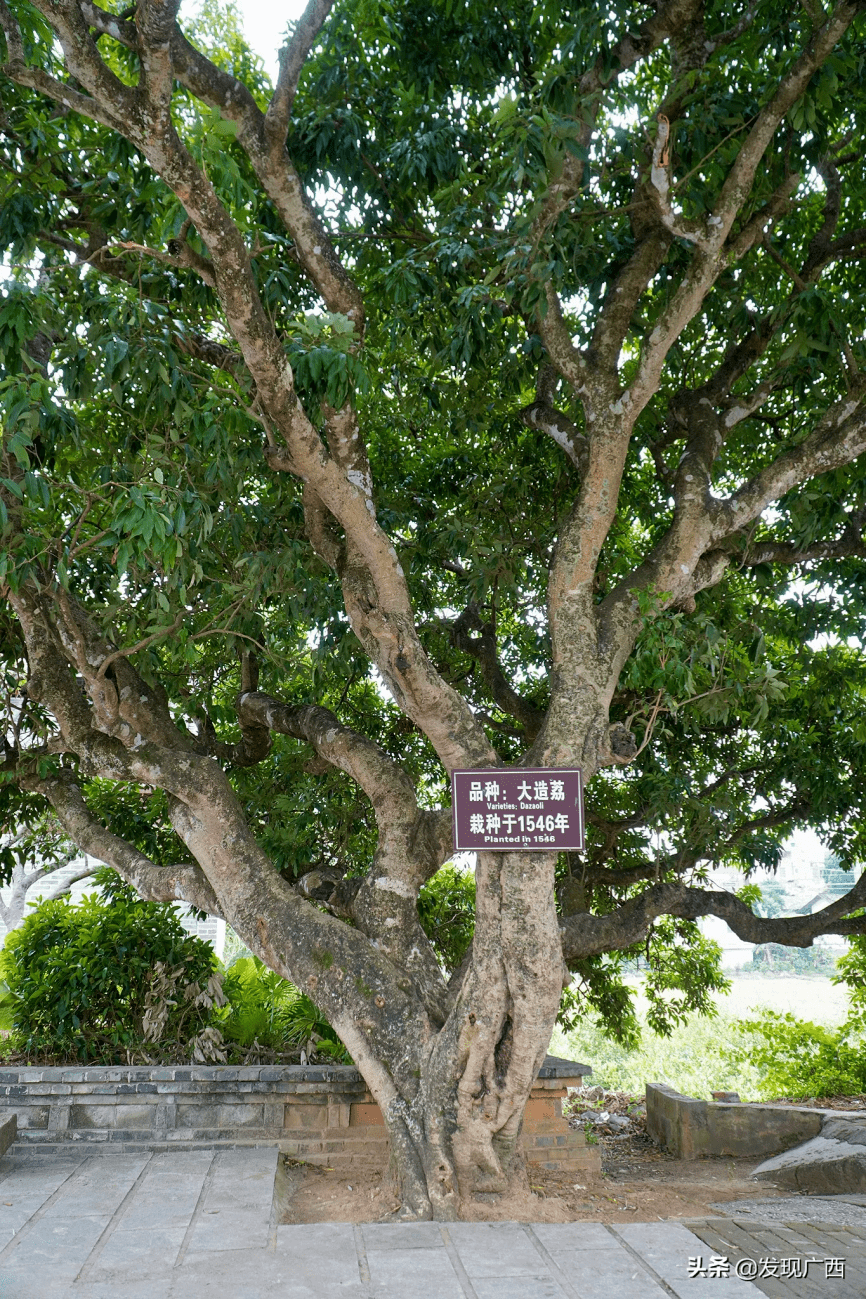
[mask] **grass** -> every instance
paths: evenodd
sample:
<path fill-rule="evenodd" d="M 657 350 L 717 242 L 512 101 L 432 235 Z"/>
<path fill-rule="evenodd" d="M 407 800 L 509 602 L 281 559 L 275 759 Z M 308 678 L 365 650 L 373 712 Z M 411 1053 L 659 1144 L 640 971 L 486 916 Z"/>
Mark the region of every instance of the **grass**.
<path fill-rule="evenodd" d="M 721 1014 L 716 1018 L 695 1017 L 687 1026 L 679 1028 L 668 1038 L 660 1038 L 643 1024 L 643 1042 L 638 1050 L 628 1051 L 606 1037 L 602 1030 L 588 1023 L 580 1026 L 566 1036 L 557 1029 L 551 1042 L 550 1053 L 590 1064 L 594 1072 L 586 1083 L 603 1086 L 608 1090 L 643 1094 L 647 1082 L 663 1082 L 685 1094 L 709 1100 L 712 1090 L 738 1091 L 743 1100 L 757 1099 L 758 1072 L 750 1066 L 729 1064 L 722 1056 L 725 1047 L 748 1039 L 733 1016 Z"/>
<path fill-rule="evenodd" d="M 662 1082 L 687 1095 L 709 1100 L 712 1090 L 737 1091 L 743 1100 L 760 1100 L 758 1068 L 749 1064 L 731 1064 L 724 1056 L 730 1046 L 749 1043 L 750 1036 L 739 1026 L 749 1007 L 764 1006 L 788 1010 L 787 1004 L 777 1004 L 777 996 L 782 990 L 773 979 L 759 980 L 736 980 L 730 998 L 720 998 L 720 1012 L 715 1018 L 698 1016 L 663 1039 L 648 1029 L 640 1012 L 641 1000 L 637 1002 L 643 1033 L 641 1047 L 629 1052 L 609 1039 L 595 1025 L 585 1022 L 567 1035 L 556 1029 L 549 1050 L 553 1054 L 592 1065 L 593 1073 L 586 1084 L 603 1086 L 609 1090 L 643 1094 L 647 1082 Z M 826 979 L 796 979 L 803 1017 L 834 1025 L 846 1017 L 838 999 L 828 995 L 837 991 Z"/>

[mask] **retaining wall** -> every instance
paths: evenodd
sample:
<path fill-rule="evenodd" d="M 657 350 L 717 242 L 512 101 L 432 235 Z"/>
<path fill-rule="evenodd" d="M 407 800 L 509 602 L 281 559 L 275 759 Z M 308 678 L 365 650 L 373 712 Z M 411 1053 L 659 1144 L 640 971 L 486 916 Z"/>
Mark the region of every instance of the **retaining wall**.
<path fill-rule="evenodd" d="M 39 1154 L 74 1142 L 97 1148 L 151 1149 L 155 1148 L 274 1143 L 292 1157 L 335 1167 L 385 1167 L 388 1157 L 388 1140 L 382 1116 L 358 1071 L 348 1066 L 235 1066 L 148 1067 L 0 1068 L 0 1120 L 13 1114 L 17 1119 L 17 1151 Z M 568 1087 L 579 1086 L 589 1067 L 548 1057 L 527 1104 L 520 1143 L 529 1162 L 550 1169 L 589 1172 L 599 1168 L 598 1150 L 587 1146 L 583 1132 L 571 1129 L 561 1111 Z"/>
<path fill-rule="evenodd" d="M 662 1084 L 646 1084 L 647 1128 L 650 1136 L 664 1148 L 684 1160 L 713 1156 L 764 1158 L 781 1153 L 820 1134 L 827 1116 L 840 1117 L 840 1113 L 832 1110 L 782 1105 L 705 1101 L 685 1096 Z M 846 1113 L 843 1117 L 857 1121 L 856 1116 Z"/>

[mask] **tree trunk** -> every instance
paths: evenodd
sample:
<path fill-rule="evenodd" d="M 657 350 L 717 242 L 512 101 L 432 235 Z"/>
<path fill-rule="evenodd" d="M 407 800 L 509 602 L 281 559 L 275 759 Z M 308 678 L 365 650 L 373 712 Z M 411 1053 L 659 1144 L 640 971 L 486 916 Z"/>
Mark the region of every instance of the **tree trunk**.
<path fill-rule="evenodd" d="M 553 888 L 555 855 L 542 853 L 478 853 L 477 918 L 471 960 L 445 1024 L 426 1041 L 416 1040 L 419 1063 L 417 1088 L 394 1090 L 388 1060 L 358 1063 L 382 1110 L 391 1140 L 392 1167 L 399 1183 L 403 1218 L 459 1219 L 477 1194 L 506 1196 L 525 1188 L 524 1162 L 518 1147 L 525 1106 L 549 1045 L 562 990 L 564 970 Z"/>

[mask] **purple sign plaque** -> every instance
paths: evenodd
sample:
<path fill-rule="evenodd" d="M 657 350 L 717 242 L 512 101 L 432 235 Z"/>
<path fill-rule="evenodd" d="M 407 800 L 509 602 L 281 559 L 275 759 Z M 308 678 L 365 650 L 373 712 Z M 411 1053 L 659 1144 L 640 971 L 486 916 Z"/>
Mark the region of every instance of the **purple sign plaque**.
<path fill-rule="evenodd" d="M 583 850 L 584 830 L 582 775 L 581 769 L 497 768 L 481 770 L 456 770 L 452 772 L 452 798 L 455 850 L 520 851 L 552 851 Z"/>

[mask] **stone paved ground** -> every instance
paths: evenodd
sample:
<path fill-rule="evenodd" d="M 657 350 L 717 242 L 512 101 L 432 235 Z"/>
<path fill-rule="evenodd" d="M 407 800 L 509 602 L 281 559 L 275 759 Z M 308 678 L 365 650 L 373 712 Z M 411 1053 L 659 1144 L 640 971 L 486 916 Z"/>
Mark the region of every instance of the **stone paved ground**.
<path fill-rule="evenodd" d="M 608 1225 L 586 1222 L 566 1224 L 464 1223 L 277 1225 L 273 1203 L 277 1149 L 257 1148 L 92 1155 L 82 1152 L 22 1157 L 13 1150 L 0 1161 L 0 1299 L 296 1299 L 610 1299 L 759 1299 L 762 1293 L 783 1299 L 863 1299 L 866 1291 L 863 1232 L 833 1223 L 766 1226 L 755 1220 L 710 1219 L 690 1224 L 663 1222 Z M 849 1278 L 824 1280 L 823 1270 L 812 1267 L 806 1281 L 760 1282 L 708 1275 L 689 1278 L 689 1259 L 727 1255 L 730 1270 L 742 1258 L 805 1256 L 810 1252 L 847 1258 Z"/>

